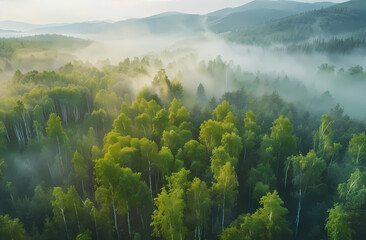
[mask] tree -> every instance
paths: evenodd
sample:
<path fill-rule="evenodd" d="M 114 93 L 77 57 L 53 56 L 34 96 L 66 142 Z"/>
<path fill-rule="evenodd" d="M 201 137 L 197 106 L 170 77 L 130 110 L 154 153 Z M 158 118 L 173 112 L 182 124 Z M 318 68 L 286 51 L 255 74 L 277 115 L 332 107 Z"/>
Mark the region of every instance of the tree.
<path fill-rule="evenodd" d="M 226 133 L 222 136 L 221 143 L 221 144 L 231 157 L 238 158 L 240 153 L 242 149 L 242 138 L 234 133 Z"/>
<path fill-rule="evenodd" d="M 86 233 L 81 233 L 77 235 L 76 240 L 92 240 L 91 236 L 91 232 L 89 231 L 84 232 Z"/>
<path fill-rule="evenodd" d="M 164 69 L 160 69 L 154 78 L 152 83 L 155 88 L 159 91 L 160 95 L 160 97 L 166 101 L 172 100 L 171 99 L 171 83 Z"/>
<path fill-rule="evenodd" d="M 32 111 L 34 119 L 35 120 L 42 124 L 44 123 L 44 119 L 43 108 L 37 104 L 33 109 Z"/>
<path fill-rule="evenodd" d="M 200 142 L 206 146 L 207 148 L 211 150 L 216 147 L 220 146 L 222 137 L 226 132 L 229 133 L 233 133 L 233 132 L 237 133 L 237 129 L 235 128 L 234 124 L 230 123 L 226 123 L 215 121 L 211 120 L 211 119 L 201 124 L 200 129 L 200 133 L 199 138 Z"/>
<path fill-rule="evenodd" d="M 175 129 L 176 130 L 164 131 L 163 134 L 161 141 L 162 145 L 165 146 L 169 147 L 174 155 L 177 154 L 178 150 L 179 149 L 184 147 L 185 143 L 186 143 L 192 139 L 192 134 L 191 132 L 187 130 Z"/>
<path fill-rule="evenodd" d="M 277 158 L 277 164 L 278 164 L 277 168 L 280 167 L 281 163 L 280 161 L 284 159 L 293 153 L 296 147 L 296 136 L 292 134 L 293 130 L 292 124 L 288 118 L 284 118 L 281 116 L 273 122 L 273 126 L 271 129 L 271 133 L 270 138 L 273 142 L 273 146 L 275 155 Z"/>
<path fill-rule="evenodd" d="M 65 232 L 68 240 L 70 240 L 68 228 L 68 226 L 65 214 L 66 207 L 67 205 L 65 199 L 65 195 L 61 188 L 59 187 L 54 187 L 52 197 L 53 195 L 53 201 L 52 199 L 51 203 L 53 207 L 54 218 L 58 220 L 61 216 L 65 227 Z"/>
<path fill-rule="evenodd" d="M 257 125 L 257 120 L 255 114 L 254 114 L 251 109 L 250 111 L 246 113 L 244 120 L 244 132 L 242 136 L 243 147 L 244 153 L 244 157 L 243 161 L 245 161 L 248 154 L 250 154 L 253 152 L 258 140 L 260 132 L 260 126 Z"/>
<path fill-rule="evenodd" d="M 169 109 L 169 124 L 173 126 L 179 127 L 183 122 L 189 122 L 190 120 L 190 115 L 189 113 L 183 105 L 175 98 L 174 98 Z"/>
<path fill-rule="evenodd" d="M 104 125 L 107 118 L 107 114 L 105 110 L 101 108 L 98 110 L 94 110 L 91 115 L 95 125 L 96 131 L 96 132 L 103 131 L 104 133 Z"/>
<path fill-rule="evenodd" d="M 230 112 L 232 112 L 232 108 L 229 103 L 225 99 L 221 104 L 220 106 L 219 104 L 213 112 L 213 119 L 220 122 L 224 120 L 229 113 Z"/>
<path fill-rule="evenodd" d="M 146 113 L 142 113 L 144 114 L 141 114 L 135 118 L 135 123 L 138 130 L 143 130 L 143 135 L 146 138 L 150 137 L 151 133 L 150 122 L 151 121 L 149 115 Z"/>
<path fill-rule="evenodd" d="M 228 161 L 234 168 L 237 164 L 237 158 L 233 157 L 230 156 L 226 151 L 224 147 L 220 146 L 221 147 L 218 147 L 213 150 L 213 154 L 211 158 L 211 170 L 214 175 L 214 177 L 216 177 L 220 174 L 222 166 L 223 167 Z"/>
<path fill-rule="evenodd" d="M 184 239 L 186 231 L 184 224 L 183 217 L 183 213 L 185 206 L 184 199 L 180 198 L 180 194 L 174 193 L 176 194 L 169 193 L 169 195 L 164 187 L 161 192 L 155 200 L 154 200 L 156 208 L 153 213 L 152 218 L 151 226 L 153 227 L 153 235 L 157 237 L 161 237 L 167 240 L 173 240 Z"/>
<path fill-rule="evenodd" d="M 142 167 L 144 171 L 142 172 L 148 172 L 148 179 L 151 197 L 152 200 L 152 181 L 151 177 L 153 169 L 153 164 L 157 162 L 158 154 L 158 147 L 155 142 L 149 140 L 145 138 L 144 138 L 140 140 L 140 148 L 143 167 Z"/>
<path fill-rule="evenodd" d="M 95 193 L 97 201 L 102 204 L 103 208 L 109 209 L 112 205 L 116 233 L 117 235 L 117 239 L 120 239 L 119 229 L 117 219 L 117 214 L 123 215 L 127 215 L 127 221 L 129 237 L 131 237 L 130 214 L 131 210 L 137 206 L 149 206 L 150 193 L 148 188 L 145 183 L 140 180 L 140 173 L 133 173 L 131 169 L 127 168 L 123 168 L 109 159 L 101 159 L 96 162 L 95 169 L 96 180 L 98 185 L 98 187 Z"/>
<path fill-rule="evenodd" d="M 352 138 L 349 143 L 349 152 L 352 156 L 353 157 L 352 159 L 355 164 L 357 164 L 361 163 L 365 165 L 366 165 L 366 161 L 364 164 L 364 160 L 366 159 L 366 137 L 365 133 L 362 133 L 358 135 L 354 134 Z"/>
<path fill-rule="evenodd" d="M 164 109 L 162 109 L 158 111 L 152 121 L 153 123 L 153 130 L 156 135 L 160 137 L 161 137 L 165 129 L 166 130 L 167 130 L 169 126 L 169 112 Z"/>
<path fill-rule="evenodd" d="M 172 97 L 179 99 L 182 99 L 183 97 L 183 87 L 181 83 L 176 79 L 178 78 L 174 78 L 172 82 L 171 83 L 171 91 Z"/>
<path fill-rule="evenodd" d="M 177 158 L 183 160 L 187 169 L 190 169 L 195 175 L 199 174 L 199 172 L 203 172 L 206 162 L 206 150 L 204 146 L 195 140 L 191 140 L 186 143 L 185 144 L 181 152 L 180 153 L 182 154 L 177 154 Z"/>
<path fill-rule="evenodd" d="M 360 171 L 359 168 L 356 168 L 355 172 L 351 174 L 350 178 L 345 183 L 339 184 L 338 188 L 338 192 L 340 197 L 344 202 L 346 207 L 349 209 L 357 211 L 360 207 L 366 204 L 366 171 Z"/>
<path fill-rule="evenodd" d="M 255 239 L 259 240 L 276 239 L 284 239 L 282 240 L 290 239 L 291 235 L 291 231 L 288 227 L 288 223 L 285 217 L 287 213 L 287 209 L 281 206 L 283 202 L 276 191 L 272 192 L 274 193 L 269 193 L 261 198 L 260 203 L 262 207 L 252 214 L 244 214 L 238 217 L 221 235 L 221 240 L 229 240 L 233 239 L 246 240 Z"/>
<path fill-rule="evenodd" d="M 187 191 L 187 204 L 188 212 L 187 221 L 194 227 L 194 231 L 195 239 L 201 240 L 204 231 L 204 227 L 206 226 L 210 219 L 210 215 L 212 203 L 209 190 L 206 185 L 206 183 L 202 181 L 198 178 L 194 178 L 190 187 Z"/>
<path fill-rule="evenodd" d="M 50 116 L 48 121 L 47 122 L 46 132 L 48 136 L 52 139 L 56 139 L 57 141 L 59 152 L 59 154 L 61 154 L 60 145 L 60 141 L 63 141 L 64 139 L 65 134 L 61 123 L 61 118 L 54 113 L 53 112 Z"/>
<path fill-rule="evenodd" d="M 66 164 L 64 164 L 63 155 L 61 151 L 61 146 L 62 144 L 65 148 L 68 145 L 64 146 L 68 141 L 68 139 L 63 129 L 61 122 L 61 118 L 54 113 L 52 113 L 49 118 L 47 122 L 46 132 L 51 141 L 55 141 L 56 139 L 58 150 L 58 154 L 56 157 L 57 160 L 57 157 L 60 161 L 62 169 L 65 170 L 66 166 Z M 50 175 L 52 176 L 51 172 L 50 170 Z"/>
<path fill-rule="evenodd" d="M 172 174 L 168 179 L 168 187 L 169 191 L 166 190 L 166 187 L 163 187 L 161 192 L 154 200 L 156 208 L 153 213 L 152 218 L 151 226 L 153 227 L 153 235 L 157 237 L 161 237 L 168 240 L 181 239 L 185 239 L 186 229 L 184 225 L 184 211 L 186 206 L 184 200 L 184 194 L 189 185 L 187 177 L 190 172 L 187 170 L 182 169 L 182 170 L 176 173 Z"/>
<path fill-rule="evenodd" d="M 85 162 L 84 157 L 76 150 L 73 157 L 72 161 L 74 168 L 75 173 L 77 178 L 81 181 L 82 185 L 83 192 L 85 193 L 84 182 L 84 180 L 86 180 L 88 175 L 87 174 L 87 166 Z"/>
<path fill-rule="evenodd" d="M 0 159 L 0 181 L 2 178 L 2 173 L 3 171 L 6 167 L 6 165 L 3 159 Z"/>
<path fill-rule="evenodd" d="M 237 179 L 236 179 L 234 167 L 229 162 L 225 162 L 227 163 L 223 166 L 222 166 L 217 176 L 215 176 L 215 182 L 212 186 L 212 191 L 215 197 L 217 204 L 222 207 L 221 229 L 224 230 L 225 220 L 225 213 L 231 210 L 234 205 L 236 199 L 238 183 Z"/>
<path fill-rule="evenodd" d="M 131 135 L 132 123 L 131 119 L 128 116 L 123 113 L 121 113 L 113 123 L 113 130 L 123 136 Z"/>
<path fill-rule="evenodd" d="M 0 153 L 1 153 L 5 150 L 6 144 L 6 131 L 5 126 L 1 120 L 0 122 Z"/>
<path fill-rule="evenodd" d="M 158 155 L 157 164 L 160 171 L 162 175 L 163 179 L 168 176 L 170 176 L 171 172 L 173 171 L 174 165 L 174 157 L 171 151 L 168 147 L 164 147 L 164 145 L 160 151 L 159 151 Z"/>
<path fill-rule="evenodd" d="M 351 238 L 353 231 L 350 226 L 351 225 L 350 220 L 350 215 L 343 209 L 342 205 L 336 204 L 333 208 L 328 211 L 329 215 L 326 222 L 325 229 L 327 230 L 329 238 L 332 240 L 347 240 L 351 239 Z"/>
<path fill-rule="evenodd" d="M 251 188 L 253 189 L 252 198 L 256 200 L 259 199 L 273 189 L 274 189 L 276 182 L 276 177 L 272 169 L 269 164 L 265 164 L 261 163 L 256 166 L 256 168 L 252 168 L 249 172 L 249 178 L 248 178 Z"/>
<path fill-rule="evenodd" d="M 291 235 L 291 232 L 288 227 L 288 223 L 284 216 L 288 213 L 287 209 L 281 206 L 285 203 L 281 199 L 276 190 L 272 194 L 267 192 L 267 195 L 261 198 L 260 203 L 263 207 L 259 209 L 261 216 L 267 217 L 265 220 L 266 232 L 268 239 L 289 239 Z"/>
<path fill-rule="evenodd" d="M 205 90 L 203 85 L 202 84 L 201 82 L 197 88 L 196 97 L 198 101 L 201 105 L 204 105 L 207 101 L 207 99 L 205 95 Z"/>
<path fill-rule="evenodd" d="M 61 138 L 64 133 L 63 128 L 61 122 L 61 118 L 54 113 L 53 112 L 50 116 L 48 121 L 47 122 L 46 132 L 49 137 L 56 138 Z"/>
<path fill-rule="evenodd" d="M 305 157 L 301 154 L 297 156 L 293 156 L 289 158 L 292 164 L 293 172 L 293 185 L 297 188 L 299 200 L 298 201 L 298 208 L 296 222 L 296 229 L 295 236 L 297 236 L 299 223 L 300 219 L 301 203 L 302 197 L 307 194 L 307 190 L 317 186 L 321 181 L 321 176 L 326 167 L 326 162 L 322 159 L 317 157 L 316 153 L 312 149 Z"/>
<path fill-rule="evenodd" d="M 329 160 L 331 161 L 334 156 L 340 148 L 340 144 L 338 143 L 334 143 L 333 140 L 334 136 L 334 132 L 331 128 L 334 122 L 329 115 L 326 114 L 322 116 L 321 120 L 321 124 L 318 130 L 314 135 L 314 149 L 317 153 L 318 155 L 324 159 Z"/>
<path fill-rule="evenodd" d="M 2 216 L 4 215 L 0 215 L 0 239 L 19 240 L 25 240 L 30 239 L 26 236 L 26 232 L 24 228 L 22 223 L 20 222 L 18 218 L 14 219 L 10 219 L 9 215 Z"/>

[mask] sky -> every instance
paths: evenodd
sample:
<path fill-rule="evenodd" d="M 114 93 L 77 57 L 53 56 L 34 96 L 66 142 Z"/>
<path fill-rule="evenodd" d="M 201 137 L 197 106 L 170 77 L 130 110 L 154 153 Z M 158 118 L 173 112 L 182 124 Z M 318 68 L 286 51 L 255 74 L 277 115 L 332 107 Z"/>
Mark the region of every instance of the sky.
<path fill-rule="evenodd" d="M 253 0 L 0 0 L 0 21 L 8 20 L 32 23 L 37 24 L 62 23 L 93 21 L 115 21 L 137 17 L 144 17 L 168 11 L 177 11 L 187 13 L 195 13 L 199 14 L 211 12 L 223 8 L 240 6 Z M 296 0 L 304 2 L 318 2 L 322 1 L 345 2 L 345 0 Z"/>

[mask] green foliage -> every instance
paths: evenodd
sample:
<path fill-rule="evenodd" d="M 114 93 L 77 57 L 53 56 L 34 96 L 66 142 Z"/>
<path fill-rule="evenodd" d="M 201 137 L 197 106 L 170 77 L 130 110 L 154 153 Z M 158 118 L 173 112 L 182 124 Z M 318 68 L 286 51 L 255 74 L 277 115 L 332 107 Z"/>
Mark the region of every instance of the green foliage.
<path fill-rule="evenodd" d="M 187 176 L 190 172 L 184 169 L 179 172 L 172 175 L 168 180 L 168 186 L 169 190 L 168 193 L 165 187 L 163 187 L 161 192 L 154 200 L 156 208 L 153 213 L 152 218 L 151 226 L 153 227 L 153 234 L 157 237 L 161 237 L 164 239 L 184 239 L 187 230 L 184 224 L 184 211 L 186 207 L 184 200 L 184 192 L 188 185 Z"/>
<path fill-rule="evenodd" d="M 153 121 L 153 129 L 154 133 L 158 136 L 160 136 L 163 134 L 164 130 L 167 130 L 169 122 L 169 112 L 164 109 L 162 109 L 157 112 L 152 121 Z"/>
<path fill-rule="evenodd" d="M 192 134 L 191 132 L 187 130 L 175 129 L 176 130 L 164 131 L 163 134 L 161 141 L 162 145 L 167 147 L 171 150 L 173 154 L 177 154 L 178 150 L 179 149 L 184 147 L 184 145 L 192 139 Z"/>
<path fill-rule="evenodd" d="M 288 223 L 284 216 L 287 214 L 287 209 L 281 206 L 283 202 L 276 191 L 272 192 L 274 193 L 269 193 L 261 198 L 260 203 L 262 207 L 252 214 L 241 215 L 230 227 L 225 229 L 220 238 L 224 240 L 235 239 L 241 239 L 245 240 L 254 239 L 291 239 L 291 232 L 288 227 Z"/>
<path fill-rule="evenodd" d="M 113 123 L 113 127 L 114 131 L 122 135 L 122 136 L 126 136 L 131 134 L 132 128 L 132 122 L 130 118 L 123 113 L 121 113 L 118 117 Z"/>
<path fill-rule="evenodd" d="M 3 239 L 12 239 L 23 240 L 30 239 L 26 236 L 26 232 L 24 228 L 22 223 L 17 219 L 11 219 L 8 215 L 2 216 L 4 215 L 0 215 L 0 238 Z"/>
<path fill-rule="evenodd" d="M 211 170 L 215 177 L 218 177 L 221 172 L 222 167 L 226 165 L 226 163 L 230 163 L 231 166 L 235 167 L 237 164 L 237 158 L 233 157 L 231 157 L 229 153 L 227 153 L 225 148 L 221 146 L 217 148 L 216 147 L 213 151 L 213 154 L 211 158 Z"/>
<path fill-rule="evenodd" d="M 54 138 L 61 138 L 64 133 L 63 128 L 61 122 L 61 118 L 54 113 L 52 114 L 51 114 L 48 121 L 47 120 L 47 125 L 46 132 L 49 137 Z"/>
<path fill-rule="evenodd" d="M 187 215 L 186 220 L 191 227 L 191 229 L 195 229 L 195 235 L 200 239 L 203 233 L 204 229 L 208 224 L 210 219 L 211 213 L 212 202 L 209 190 L 206 185 L 206 183 L 198 178 L 194 178 L 190 186 L 187 190 L 187 205 L 188 211 Z"/>
<path fill-rule="evenodd" d="M 218 173 L 215 177 L 215 181 L 212 186 L 212 191 L 217 205 L 221 207 L 222 211 L 221 226 L 223 231 L 225 224 L 225 212 L 227 216 L 234 205 L 236 200 L 238 183 L 237 179 L 236 179 L 234 167 L 229 163 L 231 162 L 226 162 L 221 168 Z"/>
<path fill-rule="evenodd" d="M 148 239 L 150 234 L 159 239 L 215 239 L 222 229 L 221 239 L 288 239 L 298 226 L 289 225 L 285 218 L 288 210 L 290 219 L 298 213 L 296 225 L 302 220 L 298 239 L 326 239 L 326 233 L 321 227 L 325 225 L 330 238 L 350 238 L 361 239 L 364 234 L 365 182 L 364 124 L 343 114 L 343 109 L 338 106 L 330 110 L 330 115 L 323 115 L 319 126 L 317 119 L 328 109 L 309 110 L 310 99 L 320 105 L 332 98 L 329 92 L 319 97 L 291 78 L 246 72 L 218 57 L 211 61 L 200 63 L 199 72 L 215 83 L 215 88 L 223 89 L 226 76 L 233 91 L 208 102 L 206 96 L 212 94 L 199 85 L 196 98 L 192 92 L 182 88 L 183 78 L 180 72 L 172 82 L 167 74 L 180 68 L 185 61 L 167 64 L 169 71 L 159 70 L 151 86 L 147 80 L 152 72 L 163 66 L 161 60 L 150 57 L 127 59 L 113 66 L 108 60 L 98 62 L 96 67 L 87 62 L 73 61 L 54 71 L 28 72 L 15 71 L 14 76 L 1 88 L 0 106 L 0 159 L 0 175 L 3 189 L 0 193 L 0 208 L 3 214 L 20 220 L 5 219 L 13 227 L 24 225 L 21 235 L 26 232 L 33 239 Z M 334 76 L 355 76 L 363 80 L 364 70 L 356 66 Z M 131 81 L 146 85 L 134 96 Z M 0 239 L 10 239 L 9 227 L 5 231 L 0 224 Z M 298 94 L 292 104 L 281 98 L 284 93 L 287 100 Z M 275 192 L 276 188 L 286 201 L 285 205 Z M 189 61 L 194 61 L 195 56 L 186 56 Z M 232 217 L 239 215 L 237 219 L 230 224 Z M 326 210 L 332 206 L 327 219 Z M 19 60 L 9 60 L 11 65 Z M 4 70 L 3 77 L 10 71 Z"/>
<path fill-rule="evenodd" d="M 323 158 L 327 160 L 331 159 L 338 152 L 341 145 L 333 142 L 334 135 L 334 131 L 331 128 L 334 122 L 331 118 L 330 116 L 326 114 L 322 116 L 321 120 L 321 124 L 318 131 L 315 133 L 314 138 L 314 149 L 316 149 L 317 154 Z"/>
<path fill-rule="evenodd" d="M 366 157 L 366 137 L 365 133 L 361 133 L 360 135 L 353 135 L 353 138 L 350 140 L 349 145 L 349 152 L 352 156 L 353 157 L 352 160 L 355 164 L 361 164 L 365 165 L 366 163 L 365 161 Z"/>
<path fill-rule="evenodd" d="M 336 240 L 336 239 L 340 240 L 344 240 L 351 239 L 351 238 L 353 231 L 350 226 L 351 224 L 349 220 L 350 218 L 349 214 L 343 209 L 342 205 L 335 205 L 334 208 L 333 208 L 328 211 L 329 213 L 325 227 L 328 233 L 329 239 Z"/>
<path fill-rule="evenodd" d="M 363 206 L 366 202 L 366 171 L 361 171 L 357 168 L 354 173 L 352 173 L 350 177 L 347 181 L 348 182 L 343 183 L 338 186 L 338 192 L 340 197 L 343 201 L 345 203 L 346 207 L 351 209 L 356 210 Z"/>
<path fill-rule="evenodd" d="M 177 158 L 183 160 L 186 167 L 186 168 L 192 170 L 190 171 L 196 175 L 200 175 L 198 174 L 205 170 L 204 169 L 206 164 L 206 150 L 204 146 L 195 140 L 191 140 L 186 143 L 185 143 L 183 148 L 181 152 L 178 152 Z"/>
<path fill-rule="evenodd" d="M 231 156 L 235 158 L 238 158 L 240 153 L 242 149 L 242 138 L 234 133 L 226 133 L 222 136 L 221 143 L 221 144 L 229 154 Z"/>
<path fill-rule="evenodd" d="M 87 176 L 87 165 L 86 165 L 84 157 L 76 150 L 73 157 L 72 161 L 74 168 L 75 174 L 76 172 L 76 177 L 80 178 L 82 180 L 86 178 Z"/>
<path fill-rule="evenodd" d="M 220 122 L 224 121 L 224 120 L 231 111 L 232 113 L 232 109 L 229 103 L 225 99 L 220 106 L 219 104 L 214 111 L 213 114 L 213 119 Z"/>
<path fill-rule="evenodd" d="M 275 155 L 279 157 L 280 158 L 286 157 L 292 154 L 294 151 L 296 147 L 296 136 L 292 134 L 293 132 L 293 127 L 290 121 L 287 117 L 285 119 L 281 116 L 273 122 L 273 126 L 271 129 L 271 133 L 270 138 L 273 142 L 273 146 L 275 151 Z"/>
<path fill-rule="evenodd" d="M 0 181 L 2 178 L 2 173 L 3 171 L 6 167 L 6 165 L 3 159 L 0 159 Z"/>
<path fill-rule="evenodd" d="M 326 167 L 326 164 L 324 160 L 318 157 L 312 149 L 305 157 L 301 154 L 297 156 L 293 156 L 289 158 L 292 164 L 293 172 L 293 184 L 299 189 L 303 189 L 305 192 L 307 188 L 314 187 L 321 182 L 321 178 L 322 174 Z"/>
<path fill-rule="evenodd" d="M 205 145 L 207 148 L 212 150 L 213 148 L 217 147 L 221 144 L 221 140 L 224 133 L 237 133 L 237 129 L 235 127 L 233 123 L 226 123 L 215 121 L 214 121 L 210 119 L 201 124 L 200 131 L 199 139 L 201 143 Z"/>
<path fill-rule="evenodd" d="M 179 127 L 183 122 L 189 122 L 190 120 L 190 115 L 189 113 L 183 105 L 175 98 L 174 98 L 169 109 L 169 124 L 173 126 Z"/>

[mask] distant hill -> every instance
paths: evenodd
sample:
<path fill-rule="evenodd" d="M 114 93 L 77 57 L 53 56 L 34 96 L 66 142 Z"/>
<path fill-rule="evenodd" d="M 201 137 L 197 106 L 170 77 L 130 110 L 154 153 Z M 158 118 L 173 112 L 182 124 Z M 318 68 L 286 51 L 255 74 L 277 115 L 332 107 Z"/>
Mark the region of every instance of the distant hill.
<path fill-rule="evenodd" d="M 282 1 L 260 0 L 256 0 L 242 6 L 234 8 L 228 8 L 207 14 L 210 27 L 210 29 L 217 33 L 231 31 L 250 27 L 265 23 L 282 18 L 305 12 L 317 9 L 326 8 L 335 4 L 328 2 L 309 3 L 290 1 Z"/>
<path fill-rule="evenodd" d="M 28 23 L 12 21 L 0 21 L 0 29 L 7 30 L 25 31 L 26 31 L 42 26 L 40 25 L 32 24 Z"/>
<path fill-rule="evenodd" d="M 205 31 L 202 24 L 204 20 L 204 16 L 199 15 L 195 14 L 187 14 L 175 12 L 170 12 L 152 16 L 147 18 L 126 20 L 127 21 L 122 21 L 111 24 L 108 27 L 108 33 L 112 33 L 112 31 L 116 31 L 122 33 L 134 33 L 147 32 L 157 34 L 182 34 L 182 35 L 195 33 Z"/>
<path fill-rule="evenodd" d="M 11 30 L 8 30 L 0 29 L 0 33 L 15 33 L 20 31 Z"/>
<path fill-rule="evenodd" d="M 43 26 L 32 30 L 32 32 L 38 33 L 57 34 L 87 34 L 96 33 L 108 25 L 108 23 L 104 22 L 81 22 L 83 23 L 78 23 L 66 24 L 58 26 Z"/>
<path fill-rule="evenodd" d="M 145 18 L 124 20 L 113 23 L 101 22 L 88 22 L 68 24 L 60 26 L 55 26 L 39 27 L 33 31 L 39 33 L 72 34 L 106 34 L 122 36 L 129 35 L 127 36 L 142 35 L 148 33 L 163 35 L 167 35 L 172 34 L 177 35 L 186 35 L 199 33 L 208 29 L 216 33 L 227 32 L 250 27 L 303 12 L 330 6 L 334 4 L 329 2 L 315 3 L 306 3 L 290 1 L 281 1 L 257 0 L 239 7 L 224 9 L 204 15 L 191 14 L 187 14 L 176 12 L 168 12 Z"/>
<path fill-rule="evenodd" d="M 366 31 L 366 1 L 362 0 L 353 0 L 345 3 L 338 4 L 325 8 L 299 14 L 250 28 L 244 28 L 238 31 L 233 32 L 228 35 L 228 39 L 238 42 L 247 43 L 267 43 L 275 41 L 280 42 L 292 42 L 305 41 L 315 37 L 320 37 L 325 38 L 339 36 L 352 36 Z"/>
<path fill-rule="evenodd" d="M 175 34 L 194 33 L 203 31 L 202 20 L 203 22 L 204 17 L 200 15 L 177 13 L 179 12 L 170 12 L 152 16 L 150 17 L 138 19 L 129 19 L 113 23 L 101 22 L 89 22 L 69 24 L 64 26 L 41 28 L 33 30 L 38 33 L 48 33 L 65 34 L 69 33 L 80 34 L 96 34 L 127 35 L 139 35 L 147 33 L 162 34 Z"/>

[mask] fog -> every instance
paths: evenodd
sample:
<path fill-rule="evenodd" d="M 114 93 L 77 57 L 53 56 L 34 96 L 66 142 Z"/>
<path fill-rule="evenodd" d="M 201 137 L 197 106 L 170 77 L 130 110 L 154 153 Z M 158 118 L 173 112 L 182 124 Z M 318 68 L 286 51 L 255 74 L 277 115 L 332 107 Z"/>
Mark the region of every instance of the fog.
<path fill-rule="evenodd" d="M 101 36 L 76 36 L 95 41 L 89 46 L 72 54 L 77 59 L 94 63 L 102 59 L 109 59 L 112 64 L 116 64 L 128 57 L 132 59 L 136 56 L 141 57 L 148 55 L 161 58 L 171 80 L 181 71 L 184 78 L 183 86 L 193 94 L 200 82 L 203 84 L 210 95 L 218 97 L 226 91 L 233 90 L 237 87 L 232 82 L 231 75 L 226 79 L 222 79 L 223 85 L 219 86 L 211 77 L 198 71 L 198 66 L 202 59 L 206 63 L 220 56 L 223 61 L 234 71 L 239 67 L 244 72 L 252 73 L 254 78 L 257 75 L 267 75 L 269 80 L 287 77 L 292 81 L 298 81 L 305 85 L 314 96 L 319 96 L 327 90 L 333 97 L 335 103 L 339 103 L 344 109 L 346 113 L 358 118 L 366 117 L 366 112 L 362 106 L 365 99 L 363 90 L 366 85 L 363 81 L 357 81 L 346 79 L 340 80 L 336 77 L 336 73 L 325 75 L 318 74 L 318 67 L 322 64 L 334 65 L 337 71 L 342 68 L 347 70 L 350 66 L 361 65 L 366 62 L 364 51 L 357 51 L 347 54 L 314 53 L 310 54 L 298 53 L 289 53 L 278 49 L 285 47 L 277 45 L 268 47 L 241 45 L 226 41 L 222 36 L 215 35 L 207 31 L 207 32 L 186 37 L 168 36 L 159 36 L 152 34 L 130 38 L 125 36 L 111 40 Z M 298 101 L 301 99 L 291 99 L 284 94 L 283 98 L 288 101 Z M 151 80 L 158 69 L 150 69 Z"/>
<path fill-rule="evenodd" d="M 319 96 L 328 90 L 333 97 L 335 103 L 339 103 L 345 110 L 345 112 L 355 117 L 366 117 L 366 110 L 363 109 L 362 104 L 366 100 L 363 91 L 366 84 L 361 80 L 356 81 L 347 79 L 340 80 L 336 73 L 325 75 L 318 74 L 318 67 L 325 63 L 335 66 L 336 72 L 341 68 L 347 70 L 350 66 L 361 65 L 366 62 L 365 51 L 357 51 L 347 54 L 314 53 L 310 54 L 298 53 L 289 53 L 283 49 L 287 46 L 275 45 L 265 47 L 249 45 L 241 45 L 226 41 L 223 35 L 216 35 L 207 30 L 203 33 L 169 34 L 162 36 L 144 30 L 144 34 L 138 33 L 103 35 L 82 35 L 68 34 L 70 36 L 93 41 L 89 46 L 75 51 L 59 50 L 33 52 L 25 50 L 18 54 L 22 59 L 22 64 L 27 64 L 20 70 L 27 71 L 34 69 L 39 71 L 48 70 L 56 70 L 66 63 L 75 60 L 87 61 L 97 66 L 98 61 L 108 59 L 114 65 L 128 57 L 132 59 L 136 57 L 151 56 L 161 59 L 171 81 L 180 71 L 183 76 L 183 85 L 188 94 L 194 94 L 198 85 L 203 84 L 209 96 L 220 97 L 224 92 L 237 89 L 238 85 L 233 83 L 233 78 L 240 79 L 240 75 L 244 72 L 252 74 L 248 80 L 253 80 L 257 76 L 264 75 L 268 81 L 288 77 L 291 81 L 300 82 L 306 86 L 310 94 L 307 100 L 313 96 Z M 206 64 L 211 60 L 215 59 L 219 56 L 235 74 L 226 74 L 221 80 L 221 84 L 212 78 L 216 77 L 198 71 L 202 60 Z M 149 73 L 150 79 L 131 80 L 130 88 L 136 91 L 144 85 L 149 85 L 159 68 L 150 68 Z M 281 94 L 286 101 L 307 101 L 301 98 L 293 99 L 291 94 Z M 0 80 L 9 79 L 10 73 L 1 73 Z M 270 91 L 270 89 L 265 89 L 262 93 Z M 239 68 L 242 73 L 238 73 Z"/>

